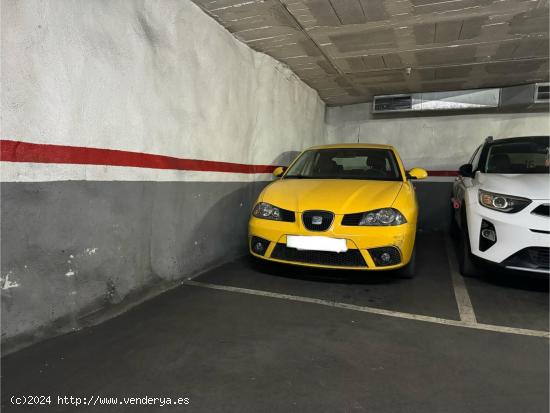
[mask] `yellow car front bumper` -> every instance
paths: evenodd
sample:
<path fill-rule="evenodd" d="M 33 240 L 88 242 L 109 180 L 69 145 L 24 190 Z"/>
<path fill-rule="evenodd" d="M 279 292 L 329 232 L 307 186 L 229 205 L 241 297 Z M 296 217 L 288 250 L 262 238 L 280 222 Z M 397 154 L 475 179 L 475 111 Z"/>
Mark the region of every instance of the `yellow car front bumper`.
<path fill-rule="evenodd" d="M 341 226 L 343 215 L 336 215 L 332 226 L 326 231 L 310 231 L 303 226 L 300 213 L 296 213 L 296 222 L 275 221 L 251 217 L 249 224 L 249 237 L 248 241 L 250 253 L 254 256 L 266 260 L 310 267 L 380 271 L 398 269 L 408 264 L 412 256 L 416 232 L 416 222 L 393 226 Z M 364 260 L 365 265 L 348 265 L 344 262 L 333 265 L 329 263 L 313 263 L 296 257 L 291 260 L 276 258 L 272 256 L 278 244 L 280 249 L 286 247 L 286 235 L 317 236 L 322 236 L 342 239 L 346 239 L 347 249 L 355 254 L 359 252 Z M 382 266 L 376 264 L 369 250 L 383 247 L 394 247 L 398 249 L 400 254 L 400 260 L 399 264 Z M 270 242 L 263 255 L 254 252 L 251 243 L 252 237 L 258 237 Z"/>

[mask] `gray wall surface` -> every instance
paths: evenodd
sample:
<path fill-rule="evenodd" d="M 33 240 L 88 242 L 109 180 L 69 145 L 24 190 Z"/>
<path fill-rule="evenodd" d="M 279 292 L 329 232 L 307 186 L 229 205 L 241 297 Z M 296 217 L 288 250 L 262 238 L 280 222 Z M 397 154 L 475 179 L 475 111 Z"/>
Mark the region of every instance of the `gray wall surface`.
<path fill-rule="evenodd" d="M 63 181 L 35 183 L 2 183 L 1 234 L 1 259 L 3 271 L 19 285 L 2 291 L 2 335 L 5 352 L 37 340 L 84 326 L 88 315 L 115 305 L 131 306 L 149 292 L 160 292 L 175 285 L 177 281 L 207 268 L 247 253 L 247 222 L 254 201 L 266 183 L 206 182 L 116 182 Z M 450 183 L 419 183 L 415 184 L 420 207 L 419 231 L 445 230 L 448 225 Z"/>
<path fill-rule="evenodd" d="M 510 116 L 489 122 L 484 117 L 443 119 L 385 120 L 364 118 L 364 107 L 329 108 L 325 125 L 325 106 L 317 94 L 284 65 L 243 45 L 190 2 L 94 2 L 79 0 L 65 4 L 48 0 L 8 1 L 2 6 L 2 139 L 35 143 L 129 151 L 182 158 L 260 165 L 271 165 L 308 146 L 330 142 L 395 142 L 409 166 L 445 168 L 473 151 L 473 144 L 495 127 L 497 131 L 516 131 L 532 124 L 543 130 L 545 118 Z M 4 352 L 57 333 L 85 326 L 93 314 L 129 305 L 176 284 L 181 279 L 246 252 L 247 219 L 254 200 L 268 176 L 96 165 L 13 162 L 3 162 L 1 220 L 2 343 Z M 421 230 L 444 230 L 448 222 L 449 183 L 417 183 Z"/>
<path fill-rule="evenodd" d="M 120 302 L 129 297 L 128 304 L 132 304 L 132 296 L 149 289 L 159 291 L 170 287 L 178 280 L 212 266 L 246 253 L 247 221 L 254 201 L 265 183 L 205 182 L 105 182 L 66 181 L 37 183 L 2 183 L 1 231 L 2 235 L 1 251 L 2 273 L 17 281 L 18 287 L 2 290 L 2 334 L 4 351 L 65 331 L 83 326 L 82 318 L 93 312 Z"/>
<path fill-rule="evenodd" d="M 439 112 L 407 114 L 373 115 L 371 103 L 336 107 L 327 107 L 326 112 L 326 122 L 327 138 L 330 143 L 376 143 L 393 145 L 398 151 L 407 169 L 418 167 L 438 171 L 457 171 L 459 166 L 469 160 L 474 151 L 488 135 L 493 135 L 496 139 L 506 137 L 550 134 L 550 118 L 547 112 L 500 113 L 483 111 Z M 419 231 L 445 231 L 449 230 L 451 206 L 452 177 L 438 177 L 415 182 L 417 196 L 419 204 Z"/>
<path fill-rule="evenodd" d="M 447 232 L 450 227 L 451 205 L 450 201 L 452 190 L 452 182 L 425 182 L 419 181 L 414 184 L 419 207 L 418 230 L 424 232 Z"/>
<path fill-rule="evenodd" d="M 329 107 L 326 111 L 327 135 L 329 142 L 350 142 L 390 144 L 396 147 L 402 158 L 406 168 L 418 167 L 430 170 L 457 170 L 460 165 L 467 162 L 475 150 L 488 135 L 500 138 L 519 136 L 550 135 L 550 118 L 548 112 L 500 113 L 479 111 L 448 112 L 412 114 L 372 115 L 372 103 L 367 103 L 340 107 Z"/>
<path fill-rule="evenodd" d="M 253 165 L 272 165 L 292 151 L 325 142 L 325 106 L 315 90 L 306 85 L 285 65 L 244 45 L 190 1 L 126 1 L 116 2 L 29 0 L 24 2 L 8 0 L 2 2 L 1 24 L 2 38 L 2 139 L 30 143 L 126 151 L 191 160 L 201 160 Z M 259 190 L 271 176 L 267 174 L 225 173 L 218 170 L 185 170 L 113 166 L 106 155 L 92 164 L 82 164 L 82 156 L 64 163 L 27 162 L 23 153 L 21 162 L 2 162 L 2 243 L 1 252 L 2 342 L 4 351 L 56 333 L 85 325 L 84 317 L 99 310 L 128 305 L 171 286 L 180 279 L 244 253 L 248 213 Z M 46 154 L 52 148 L 41 147 L 39 155 Z M 19 147 L 12 152 L 25 152 Z"/>

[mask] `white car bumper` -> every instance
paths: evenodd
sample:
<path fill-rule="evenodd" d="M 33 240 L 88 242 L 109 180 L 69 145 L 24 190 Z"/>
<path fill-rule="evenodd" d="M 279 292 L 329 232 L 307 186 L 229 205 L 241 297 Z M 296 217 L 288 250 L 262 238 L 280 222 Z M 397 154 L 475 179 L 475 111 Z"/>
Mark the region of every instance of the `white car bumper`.
<path fill-rule="evenodd" d="M 479 202 L 472 202 L 467 209 L 468 230 L 471 250 L 474 255 L 484 260 L 512 269 L 550 274 L 548 267 L 548 253 L 550 245 L 550 217 L 531 213 L 536 208 L 542 204 L 549 204 L 548 200 L 536 200 L 521 211 L 512 214 L 495 211 L 480 205 Z M 492 224 L 496 233 L 496 243 L 481 241 L 482 221 Z"/>

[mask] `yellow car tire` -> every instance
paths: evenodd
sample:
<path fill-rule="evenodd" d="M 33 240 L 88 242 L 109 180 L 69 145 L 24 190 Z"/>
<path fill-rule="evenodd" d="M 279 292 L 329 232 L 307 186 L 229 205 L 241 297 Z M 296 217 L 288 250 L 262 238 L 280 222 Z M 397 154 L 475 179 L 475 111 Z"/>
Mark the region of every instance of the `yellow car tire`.
<path fill-rule="evenodd" d="M 411 279 L 415 277 L 416 273 L 416 248 L 414 248 L 409 263 L 404 267 L 398 270 L 398 274 L 400 278 Z"/>

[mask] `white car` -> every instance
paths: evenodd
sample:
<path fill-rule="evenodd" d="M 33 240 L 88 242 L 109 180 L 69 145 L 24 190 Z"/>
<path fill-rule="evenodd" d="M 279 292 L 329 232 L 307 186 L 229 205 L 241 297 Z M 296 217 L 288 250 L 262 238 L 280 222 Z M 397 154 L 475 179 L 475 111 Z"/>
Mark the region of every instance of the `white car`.
<path fill-rule="evenodd" d="M 550 140 L 548 136 L 538 136 L 501 139 L 494 140 L 490 137 L 476 149 L 469 163 L 461 166 L 459 170 L 459 177 L 454 181 L 452 202 L 453 206 L 452 232 L 460 236 L 459 264 L 461 273 L 466 276 L 475 276 L 478 272 L 479 264 L 484 263 L 496 264 L 502 268 L 546 274 L 550 274 L 549 264 L 550 238 L 550 202 L 549 147 Z"/>

